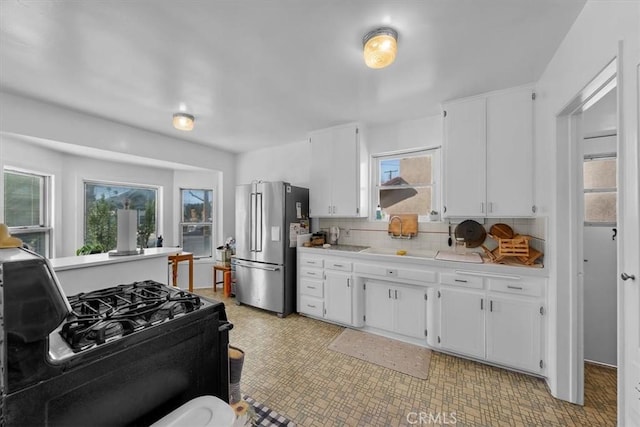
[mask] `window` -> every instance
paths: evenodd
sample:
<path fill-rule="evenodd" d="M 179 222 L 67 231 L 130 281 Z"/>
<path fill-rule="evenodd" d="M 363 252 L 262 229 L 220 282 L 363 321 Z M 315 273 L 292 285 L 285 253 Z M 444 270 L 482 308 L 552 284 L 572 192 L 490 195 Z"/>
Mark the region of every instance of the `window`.
<path fill-rule="evenodd" d="M 194 257 L 212 257 L 213 231 L 213 191 L 205 189 L 181 189 L 181 203 L 182 217 L 180 225 L 180 239 L 183 250 L 189 252 L 193 253 Z"/>
<path fill-rule="evenodd" d="M 385 218 L 394 214 L 418 213 L 420 221 L 426 221 L 431 210 L 438 210 L 438 202 L 439 190 L 437 186 L 439 175 L 439 148 L 433 148 L 416 151 L 374 156 L 376 197 L 373 198 L 374 204 L 374 210 L 379 205 Z"/>
<path fill-rule="evenodd" d="M 584 222 L 591 225 L 603 225 L 610 226 L 616 224 L 617 204 L 617 166 L 615 157 L 592 157 L 586 156 L 583 166 L 584 200 Z"/>
<path fill-rule="evenodd" d="M 43 175 L 8 169 L 4 169 L 4 221 L 13 236 L 19 238 L 33 250 L 43 256 L 50 257 L 51 245 L 50 202 L 49 198 L 51 177 Z"/>
<path fill-rule="evenodd" d="M 147 247 L 151 236 L 154 240 L 150 246 L 154 246 L 157 229 L 157 207 L 158 189 L 153 187 L 132 186 L 123 184 L 115 184 L 100 182 L 84 182 L 85 191 L 84 228 L 84 245 L 98 246 L 103 252 L 115 249 L 117 245 L 117 209 L 124 209 L 127 204 L 129 209 L 138 211 L 138 246 Z"/>

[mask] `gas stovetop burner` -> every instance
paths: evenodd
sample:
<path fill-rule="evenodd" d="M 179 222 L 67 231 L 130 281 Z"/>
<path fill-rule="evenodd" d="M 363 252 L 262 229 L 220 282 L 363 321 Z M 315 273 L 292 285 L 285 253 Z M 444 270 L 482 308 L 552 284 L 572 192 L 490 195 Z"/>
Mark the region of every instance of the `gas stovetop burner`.
<path fill-rule="evenodd" d="M 164 322 L 193 311 L 199 309 L 202 304 L 199 297 L 176 288 L 171 288 L 151 280 L 126 284 L 87 293 L 82 293 L 68 298 L 73 314 L 62 327 L 60 334 L 71 347 L 75 353 L 119 338 L 145 328 Z"/>

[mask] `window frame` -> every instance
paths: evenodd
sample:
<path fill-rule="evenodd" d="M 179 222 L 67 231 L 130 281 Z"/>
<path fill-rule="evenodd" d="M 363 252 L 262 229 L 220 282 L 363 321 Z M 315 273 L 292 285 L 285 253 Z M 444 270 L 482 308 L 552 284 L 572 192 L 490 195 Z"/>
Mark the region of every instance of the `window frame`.
<path fill-rule="evenodd" d="M 7 166 L 3 166 L 3 186 L 6 185 L 6 174 L 10 174 L 36 177 L 41 179 L 40 200 L 40 218 L 43 224 L 26 226 L 8 226 L 9 233 L 18 237 L 18 239 L 20 234 L 29 234 L 44 233 L 45 242 L 44 243 L 44 254 L 40 254 L 46 258 L 51 258 L 53 253 L 54 233 L 52 224 L 53 218 L 53 175 L 46 173 L 17 167 Z M 3 217 L 6 224 L 6 202 L 3 199 L 4 208 Z M 6 198 L 6 193 L 3 187 L 3 197 Z"/>
<path fill-rule="evenodd" d="M 376 219 L 376 211 L 377 207 L 380 203 L 379 199 L 380 191 L 384 187 L 380 185 L 380 161 L 386 160 L 425 156 L 432 155 L 432 182 L 428 185 L 413 185 L 386 187 L 389 188 L 420 188 L 431 187 L 431 210 L 438 211 L 438 218 L 441 218 L 440 208 L 441 204 L 442 178 L 441 169 L 442 171 L 442 147 L 438 145 L 417 148 L 372 154 L 370 163 L 371 167 L 371 198 L 370 215 L 369 220 L 374 221 L 387 221 L 386 217 L 381 220 Z M 429 211 L 424 214 L 418 213 L 418 222 L 430 222 L 429 215 Z"/>
<path fill-rule="evenodd" d="M 214 228 L 215 222 L 215 189 L 212 188 L 179 187 L 179 210 L 180 210 L 178 226 L 178 235 L 180 247 L 184 249 L 183 234 L 184 226 L 209 226 L 211 230 L 210 245 L 209 249 L 211 254 L 207 255 L 196 255 L 194 252 L 194 259 L 214 258 L 215 252 L 214 250 L 216 229 Z M 183 213 L 184 205 L 184 191 L 200 191 L 211 192 L 211 221 L 190 222 L 184 221 L 184 211 Z"/>
<path fill-rule="evenodd" d="M 155 232 L 156 236 L 161 234 L 160 226 L 161 222 L 160 214 L 161 194 L 162 187 L 160 186 L 147 184 L 140 184 L 124 182 L 108 181 L 92 179 L 82 179 L 82 194 L 83 212 L 82 245 L 86 244 L 87 235 L 87 210 L 86 187 L 87 184 L 118 187 L 126 187 L 136 189 L 154 190 L 156 195 L 155 200 Z"/>

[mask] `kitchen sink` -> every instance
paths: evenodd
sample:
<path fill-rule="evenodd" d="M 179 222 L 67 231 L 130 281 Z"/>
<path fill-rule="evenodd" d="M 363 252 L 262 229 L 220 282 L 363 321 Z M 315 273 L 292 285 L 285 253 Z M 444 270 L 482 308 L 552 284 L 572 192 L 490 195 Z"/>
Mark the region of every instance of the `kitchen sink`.
<path fill-rule="evenodd" d="M 432 259 L 436 256 L 436 251 L 429 250 L 407 249 L 379 248 L 381 247 L 369 247 L 359 252 L 361 253 L 365 253 L 381 255 L 387 255 L 402 256 L 416 258 L 427 258 Z"/>

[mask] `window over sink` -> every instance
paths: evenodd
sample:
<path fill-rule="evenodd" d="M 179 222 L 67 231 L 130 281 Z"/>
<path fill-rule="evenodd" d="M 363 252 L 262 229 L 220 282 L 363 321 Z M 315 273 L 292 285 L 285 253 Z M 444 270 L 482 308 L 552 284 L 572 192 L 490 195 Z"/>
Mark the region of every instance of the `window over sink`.
<path fill-rule="evenodd" d="M 401 152 L 377 154 L 372 156 L 372 175 L 374 182 L 375 193 L 372 199 L 372 210 L 374 218 L 387 220 L 391 215 L 409 213 L 418 214 L 419 222 L 429 221 L 430 212 L 434 211 L 439 212 L 440 182 L 440 147 L 435 147 Z M 379 218 L 377 214 L 378 206 L 381 214 Z"/>

